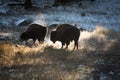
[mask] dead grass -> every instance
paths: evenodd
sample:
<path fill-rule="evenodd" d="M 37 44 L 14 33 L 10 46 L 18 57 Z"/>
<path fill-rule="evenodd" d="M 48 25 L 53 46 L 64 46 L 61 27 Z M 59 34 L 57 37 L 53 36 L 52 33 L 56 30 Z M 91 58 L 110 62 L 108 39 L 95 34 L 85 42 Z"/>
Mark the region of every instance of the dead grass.
<path fill-rule="evenodd" d="M 74 51 L 72 51 L 69 49 L 59 49 L 57 45 L 62 45 L 57 43 L 54 45 L 50 44 L 46 42 L 37 46 L 38 47 L 30 47 L 23 45 L 16 46 L 14 43 L 8 42 L 2 42 L 0 45 L 0 67 L 1 65 L 0 78 L 2 80 L 4 79 L 9 80 L 23 80 L 21 79 L 30 80 L 34 79 L 37 80 L 85 80 L 83 79 L 88 80 L 92 77 L 99 77 L 95 75 L 98 74 L 99 76 L 101 72 L 102 72 L 108 75 L 111 70 L 116 73 L 115 74 L 116 76 L 120 72 L 115 72 L 120 68 L 119 67 L 120 49 L 119 51 L 120 43 L 120 37 L 119 32 L 115 32 L 110 30 L 99 27 L 98 27 L 92 32 L 86 32 L 81 33 L 81 36 L 83 36 L 83 34 L 89 34 L 88 36 L 80 37 L 79 49 Z M 120 78 L 117 76 L 113 78 L 119 79 L 116 78 Z M 70 47 L 68 48 L 73 47 L 73 43 Z M 107 70 L 106 68 L 107 66 Z"/>

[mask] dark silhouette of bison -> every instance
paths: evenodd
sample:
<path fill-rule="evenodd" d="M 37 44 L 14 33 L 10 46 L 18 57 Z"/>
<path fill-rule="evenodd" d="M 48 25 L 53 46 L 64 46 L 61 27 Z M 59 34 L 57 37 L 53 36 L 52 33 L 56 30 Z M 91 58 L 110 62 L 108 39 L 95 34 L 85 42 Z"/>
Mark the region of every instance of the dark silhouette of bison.
<path fill-rule="evenodd" d="M 24 41 L 22 40 L 27 41 L 29 39 L 33 39 L 34 43 L 36 43 L 34 42 L 38 39 L 39 42 L 43 41 L 41 42 L 43 42 L 47 32 L 47 28 L 41 25 L 36 24 L 33 24 L 29 25 L 29 26 L 26 31 L 25 30 L 22 34 L 21 32 L 20 39 L 20 40 Z"/>
<path fill-rule="evenodd" d="M 85 29 L 80 28 L 79 30 L 77 27 L 76 27 L 69 24 L 62 24 L 58 26 L 56 30 L 57 31 L 52 31 L 50 36 L 50 40 L 54 43 L 57 41 L 61 41 L 62 45 L 61 49 L 62 47 L 63 49 L 63 47 L 66 43 L 66 48 L 68 48 L 68 46 L 70 43 L 70 41 L 74 41 L 75 43 L 74 44 L 74 48 L 73 48 L 74 50 L 76 46 L 78 50 L 78 41 L 80 34 L 80 29 L 81 31 Z"/>

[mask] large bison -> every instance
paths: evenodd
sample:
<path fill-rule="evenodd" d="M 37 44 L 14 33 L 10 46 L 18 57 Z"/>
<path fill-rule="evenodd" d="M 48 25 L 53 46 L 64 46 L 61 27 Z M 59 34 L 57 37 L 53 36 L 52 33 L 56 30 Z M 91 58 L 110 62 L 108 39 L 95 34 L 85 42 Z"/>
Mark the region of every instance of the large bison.
<path fill-rule="evenodd" d="M 80 34 L 80 30 L 84 30 L 82 28 L 78 29 L 78 28 L 69 24 L 62 24 L 58 26 L 56 30 L 57 31 L 52 31 L 50 36 L 50 40 L 54 43 L 57 41 L 61 41 L 62 45 L 61 49 L 62 47 L 63 49 L 63 47 L 66 43 L 66 48 L 68 48 L 68 46 L 70 43 L 70 41 L 74 41 L 75 42 L 74 45 L 74 50 L 76 46 L 78 50 L 78 41 Z"/>
<path fill-rule="evenodd" d="M 36 24 L 33 24 L 29 25 L 29 26 L 26 31 L 23 32 L 20 36 L 20 40 L 24 41 L 22 40 L 27 41 L 29 39 L 33 39 L 33 40 L 35 44 L 35 42 L 38 38 L 39 43 L 41 40 L 43 42 L 47 32 L 47 28 L 41 25 Z"/>

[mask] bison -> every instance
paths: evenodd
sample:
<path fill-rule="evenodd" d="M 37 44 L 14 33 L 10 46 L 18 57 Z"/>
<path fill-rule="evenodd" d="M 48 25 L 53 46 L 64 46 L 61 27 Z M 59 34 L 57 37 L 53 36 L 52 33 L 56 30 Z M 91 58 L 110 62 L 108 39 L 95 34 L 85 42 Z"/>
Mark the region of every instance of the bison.
<path fill-rule="evenodd" d="M 29 26 L 26 31 L 25 30 L 22 34 L 21 32 L 20 39 L 20 40 L 24 41 L 22 40 L 27 41 L 29 39 L 33 39 L 33 40 L 35 44 L 35 42 L 38 38 L 39 43 L 41 40 L 43 42 L 47 32 L 47 28 L 41 25 L 35 24 L 33 24 L 29 25 Z"/>
<path fill-rule="evenodd" d="M 66 43 L 66 48 L 68 48 L 68 46 L 70 43 L 70 41 L 74 41 L 75 43 L 74 44 L 74 48 L 73 48 L 74 50 L 76 46 L 78 50 L 78 41 L 80 34 L 80 30 L 84 30 L 82 28 L 78 29 L 78 28 L 69 24 L 62 24 L 58 26 L 56 30 L 57 31 L 52 31 L 50 36 L 50 40 L 54 43 L 57 41 L 61 41 L 62 45 L 61 49 L 62 47 L 63 49 L 63 47 Z"/>

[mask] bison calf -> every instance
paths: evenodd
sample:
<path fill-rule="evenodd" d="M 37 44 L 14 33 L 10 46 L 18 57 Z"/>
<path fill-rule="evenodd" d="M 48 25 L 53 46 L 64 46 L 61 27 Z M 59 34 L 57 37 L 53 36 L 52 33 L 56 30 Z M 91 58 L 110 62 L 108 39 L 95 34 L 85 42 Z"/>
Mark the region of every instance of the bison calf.
<path fill-rule="evenodd" d="M 35 44 L 35 42 L 38 38 L 39 43 L 41 40 L 43 42 L 47 32 L 47 28 L 41 25 L 36 24 L 33 24 L 29 25 L 29 26 L 26 31 L 24 31 L 20 36 L 20 38 L 23 42 L 23 40 L 26 41 L 29 39 L 33 39 L 33 40 Z"/>
<path fill-rule="evenodd" d="M 63 46 L 60 48 L 64 48 L 63 47 L 66 43 L 66 48 L 68 48 L 68 46 L 70 43 L 70 41 L 74 41 L 75 42 L 74 45 L 74 50 L 76 46 L 78 50 L 78 41 L 80 34 L 80 29 L 77 28 L 77 27 L 67 24 L 62 24 L 58 26 L 56 30 L 57 31 L 52 31 L 50 36 L 50 40 L 54 43 L 57 41 L 61 41 L 62 45 Z"/>

